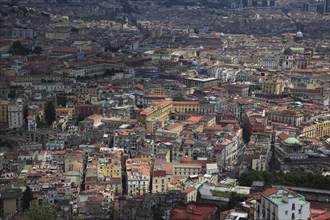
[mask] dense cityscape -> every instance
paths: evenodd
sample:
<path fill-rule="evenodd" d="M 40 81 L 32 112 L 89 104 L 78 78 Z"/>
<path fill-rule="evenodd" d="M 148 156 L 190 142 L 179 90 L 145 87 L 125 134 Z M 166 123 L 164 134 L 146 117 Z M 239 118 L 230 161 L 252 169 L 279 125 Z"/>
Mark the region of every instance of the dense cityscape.
<path fill-rule="evenodd" d="M 0 0 L 0 219 L 49 220 L 107 219 L 120 220 L 254 220 L 330 220 L 330 0 L 99 0 Z"/>

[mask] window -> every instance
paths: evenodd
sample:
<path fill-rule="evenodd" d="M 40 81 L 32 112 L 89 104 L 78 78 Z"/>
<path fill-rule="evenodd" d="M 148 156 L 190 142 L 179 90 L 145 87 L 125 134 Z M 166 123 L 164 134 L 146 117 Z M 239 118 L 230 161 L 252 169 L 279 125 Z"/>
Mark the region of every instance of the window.
<path fill-rule="evenodd" d="M 293 203 L 292 206 L 292 210 L 295 210 L 295 203 Z"/>
<path fill-rule="evenodd" d="M 291 218 L 292 220 L 295 219 L 295 213 L 292 213 L 292 217 Z"/>

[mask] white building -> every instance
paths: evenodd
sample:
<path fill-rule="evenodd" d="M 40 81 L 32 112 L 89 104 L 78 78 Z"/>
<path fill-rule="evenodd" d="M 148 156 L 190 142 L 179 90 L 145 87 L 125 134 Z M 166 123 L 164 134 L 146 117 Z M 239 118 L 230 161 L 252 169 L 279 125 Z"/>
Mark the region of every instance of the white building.
<path fill-rule="evenodd" d="M 236 75 L 239 71 L 238 70 L 223 68 L 218 68 L 213 70 L 214 77 L 223 81 L 235 81 L 236 79 Z"/>
<path fill-rule="evenodd" d="M 12 103 L 8 105 L 8 118 L 9 128 L 12 129 L 18 128 L 22 127 L 24 123 L 23 112 L 23 105 L 19 103 Z"/>
<path fill-rule="evenodd" d="M 269 69 L 275 70 L 279 69 L 279 65 L 280 61 L 279 58 L 275 57 L 265 57 L 262 59 L 261 66 L 262 67 Z"/>
<path fill-rule="evenodd" d="M 207 163 L 209 164 L 206 164 L 206 173 L 210 175 L 214 174 L 218 174 L 219 172 L 218 165 L 215 163 L 211 164 Z"/>
<path fill-rule="evenodd" d="M 15 38 L 27 39 L 31 39 L 36 35 L 34 31 L 32 29 L 28 28 L 20 28 L 16 27 L 12 29 L 12 37 Z"/>
<path fill-rule="evenodd" d="M 28 119 L 28 131 L 36 131 L 37 125 L 35 116 L 30 115 L 27 119 Z"/>
<path fill-rule="evenodd" d="M 237 137 L 235 136 L 230 137 L 232 138 L 227 138 L 218 141 L 218 146 L 223 149 L 222 150 L 218 152 L 217 159 L 218 165 L 225 166 L 229 169 L 230 169 L 232 165 L 236 162 L 236 158 L 238 153 L 238 148 Z"/>
<path fill-rule="evenodd" d="M 283 220 L 304 220 L 309 219 L 310 215 L 310 204 L 303 196 L 288 189 L 271 188 L 262 193 L 261 198 L 256 205 L 256 212 L 255 219 Z"/>
<path fill-rule="evenodd" d="M 86 73 L 87 69 L 85 68 L 74 68 L 76 69 L 71 69 L 69 75 L 71 77 L 77 78 L 80 77 L 86 77 Z"/>
<path fill-rule="evenodd" d="M 42 84 L 35 84 L 34 87 L 36 91 L 45 91 L 49 92 L 60 91 L 64 91 L 64 87 L 65 88 L 63 83 L 44 83 Z"/>

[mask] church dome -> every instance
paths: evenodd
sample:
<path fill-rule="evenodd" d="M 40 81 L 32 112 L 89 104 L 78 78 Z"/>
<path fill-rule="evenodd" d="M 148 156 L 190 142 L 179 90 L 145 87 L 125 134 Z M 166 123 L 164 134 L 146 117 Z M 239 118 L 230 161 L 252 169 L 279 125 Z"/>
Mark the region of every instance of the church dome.
<path fill-rule="evenodd" d="M 299 30 L 296 34 L 296 37 L 302 38 L 303 37 L 303 33 Z"/>
<path fill-rule="evenodd" d="M 293 137 L 290 137 L 286 139 L 285 138 L 284 143 L 289 145 L 300 144 L 299 140 L 297 140 L 297 139 Z"/>
<path fill-rule="evenodd" d="M 198 62 L 197 61 L 193 61 L 192 64 L 192 66 L 198 66 Z"/>

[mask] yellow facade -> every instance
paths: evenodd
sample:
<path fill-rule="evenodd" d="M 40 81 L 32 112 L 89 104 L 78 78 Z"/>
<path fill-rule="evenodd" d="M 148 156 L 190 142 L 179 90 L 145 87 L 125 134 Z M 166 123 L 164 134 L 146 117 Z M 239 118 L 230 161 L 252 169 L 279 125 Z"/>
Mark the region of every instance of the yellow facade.
<path fill-rule="evenodd" d="M 152 181 L 153 181 L 152 186 L 152 193 L 159 193 L 157 192 L 163 193 L 167 192 L 167 188 L 168 184 L 166 176 L 160 176 L 158 177 L 154 177 Z"/>
<path fill-rule="evenodd" d="M 204 129 L 204 124 L 200 123 L 202 124 L 199 124 L 192 130 L 197 133 L 202 133 Z"/>
<path fill-rule="evenodd" d="M 58 112 L 68 112 L 68 117 L 71 118 L 75 118 L 75 108 L 56 108 L 56 112 L 58 115 Z"/>
<path fill-rule="evenodd" d="M 165 92 L 164 88 L 150 88 L 148 92 L 148 94 L 156 94 L 161 95 L 165 94 Z"/>
<path fill-rule="evenodd" d="M 156 126 L 158 126 L 163 127 L 165 122 L 169 119 L 169 114 L 171 111 L 173 104 L 172 106 L 172 101 L 168 100 L 164 100 L 156 104 L 151 107 L 146 109 L 142 112 L 141 113 L 141 118 L 142 122 L 144 122 L 146 126 L 146 132 L 151 132 L 152 134 L 155 130 Z"/>
<path fill-rule="evenodd" d="M 282 93 L 282 80 L 279 78 L 274 78 L 276 79 L 272 79 L 266 80 L 266 81 L 262 83 L 262 87 L 261 89 L 263 93 L 270 94 L 274 94 L 278 95 Z"/>
<path fill-rule="evenodd" d="M 8 116 L 7 111 L 8 113 L 8 107 L 9 101 L 4 100 L 0 100 L 0 123 L 7 123 L 8 121 Z"/>
<path fill-rule="evenodd" d="M 215 116 L 208 119 L 209 120 L 204 120 L 203 124 L 205 125 L 203 126 L 212 126 L 216 125 L 216 117 Z"/>
<path fill-rule="evenodd" d="M 141 112 L 141 121 L 145 124 L 146 128 L 146 132 L 148 132 L 153 133 L 157 128 L 158 127 L 163 127 L 165 123 L 169 118 L 169 114 L 172 112 L 180 113 L 189 112 L 198 112 L 200 108 L 200 103 L 197 101 L 176 101 L 165 100 L 155 103 L 154 103 L 152 107 L 148 108 Z"/>
<path fill-rule="evenodd" d="M 323 122 L 322 122 L 308 126 L 303 128 L 302 134 L 304 137 L 313 138 L 319 139 L 326 136 L 330 136 L 330 121 L 325 121 Z"/>
<path fill-rule="evenodd" d="M 4 199 L 3 202 L 3 214 L 5 214 L 16 213 L 17 209 L 17 205 L 16 198 L 11 198 L 13 199 Z"/>
<path fill-rule="evenodd" d="M 98 176 L 102 176 L 112 178 L 121 178 L 121 167 L 120 162 L 116 161 L 112 162 L 106 163 L 99 163 L 97 168 L 98 170 Z"/>
<path fill-rule="evenodd" d="M 200 107 L 200 103 L 197 101 L 174 101 L 172 111 L 177 113 L 192 112 L 198 112 Z"/>

